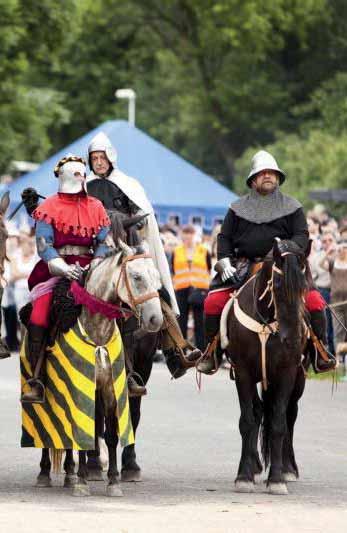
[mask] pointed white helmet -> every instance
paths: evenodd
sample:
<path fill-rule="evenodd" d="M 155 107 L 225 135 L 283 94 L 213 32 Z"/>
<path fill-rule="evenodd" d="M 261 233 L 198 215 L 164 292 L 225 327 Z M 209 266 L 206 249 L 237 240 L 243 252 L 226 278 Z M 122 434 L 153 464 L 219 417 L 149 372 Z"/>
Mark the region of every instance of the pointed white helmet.
<path fill-rule="evenodd" d="M 279 168 L 275 158 L 268 152 L 264 150 L 260 150 L 253 156 L 251 164 L 251 169 L 249 174 L 247 178 L 247 184 L 250 188 L 252 180 L 256 174 L 266 169 L 275 171 L 279 173 L 279 180 L 280 186 L 284 182 L 285 178 L 285 173 Z"/>
<path fill-rule="evenodd" d="M 97 151 L 101 151 L 105 152 L 108 159 L 111 164 L 115 167 L 117 160 L 117 152 L 107 135 L 101 131 L 93 138 L 88 147 L 88 160 L 91 153 Z"/>

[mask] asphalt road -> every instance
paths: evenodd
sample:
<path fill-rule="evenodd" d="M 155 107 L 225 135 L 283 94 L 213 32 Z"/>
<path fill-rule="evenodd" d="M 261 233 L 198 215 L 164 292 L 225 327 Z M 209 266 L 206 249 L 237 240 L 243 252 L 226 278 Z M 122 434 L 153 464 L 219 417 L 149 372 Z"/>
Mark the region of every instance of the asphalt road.
<path fill-rule="evenodd" d="M 234 384 L 229 380 L 227 371 L 221 369 L 216 376 L 204 378 L 201 393 L 197 391 L 193 372 L 176 382 L 170 381 L 165 365 L 156 364 L 148 388 L 148 397 L 144 400 L 142 424 L 137 438 L 137 454 L 143 473 L 142 483 L 122 484 L 124 497 L 114 499 L 105 497 L 105 486 L 101 483 L 92 483 L 92 496 L 84 499 L 73 498 L 68 490 L 62 488 L 62 475 L 54 476 L 54 486 L 48 490 L 33 487 L 38 470 L 39 451 L 19 448 L 20 426 L 18 355 L 0 363 L 0 532 L 28 533 L 93 532 L 198 532 L 202 531 L 244 533 L 277 531 L 286 532 L 347 532 L 347 383 L 341 383 L 332 398 L 330 381 L 317 382 L 309 380 L 301 403 L 295 438 L 297 459 L 301 475 L 299 482 L 288 484 L 289 496 L 274 496 L 267 494 L 265 484 L 259 483 L 254 494 L 235 494 L 233 483 L 237 469 L 240 451 L 240 438 L 238 430 L 239 409 Z"/>

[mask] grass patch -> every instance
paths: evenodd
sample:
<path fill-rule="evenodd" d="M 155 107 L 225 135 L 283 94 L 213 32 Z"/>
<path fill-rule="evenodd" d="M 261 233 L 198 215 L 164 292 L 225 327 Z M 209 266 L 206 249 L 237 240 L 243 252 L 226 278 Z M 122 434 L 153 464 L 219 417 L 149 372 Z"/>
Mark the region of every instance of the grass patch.
<path fill-rule="evenodd" d="M 308 379 L 323 380 L 328 380 L 332 381 L 334 376 L 334 372 L 329 372 L 318 374 L 315 373 L 310 366 L 308 373 Z M 337 381 L 340 382 L 347 382 L 347 368 L 342 364 L 341 363 L 336 372 L 337 376 Z"/>

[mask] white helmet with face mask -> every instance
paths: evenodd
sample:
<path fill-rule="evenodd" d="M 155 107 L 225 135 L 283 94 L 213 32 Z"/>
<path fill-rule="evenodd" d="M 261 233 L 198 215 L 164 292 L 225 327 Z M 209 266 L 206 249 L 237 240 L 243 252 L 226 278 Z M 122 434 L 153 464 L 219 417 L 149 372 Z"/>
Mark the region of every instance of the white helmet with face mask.
<path fill-rule="evenodd" d="M 54 174 L 59 180 L 59 184 L 58 191 L 67 194 L 75 194 L 86 190 L 85 181 L 86 183 L 86 164 L 83 158 L 78 156 L 68 155 L 58 162 L 54 170 Z"/>

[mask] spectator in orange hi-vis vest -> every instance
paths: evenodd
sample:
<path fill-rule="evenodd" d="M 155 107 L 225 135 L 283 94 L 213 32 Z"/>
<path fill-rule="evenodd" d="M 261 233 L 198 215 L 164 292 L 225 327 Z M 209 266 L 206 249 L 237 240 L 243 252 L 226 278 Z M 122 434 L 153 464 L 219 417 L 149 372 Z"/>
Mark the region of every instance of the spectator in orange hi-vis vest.
<path fill-rule="evenodd" d="M 194 327 L 195 343 L 198 348 L 203 349 L 205 343 L 204 339 L 203 316 L 203 304 L 209 288 L 211 267 L 211 256 L 205 245 L 195 243 L 195 229 L 191 224 L 183 227 L 181 232 L 182 244 L 174 248 L 171 260 L 171 266 L 173 277 L 173 281 L 176 297 L 180 312 L 179 323 L 184 337 L 186 338 L 189 312 L 190 308 L 192 310 L 194 319 Z"/>

